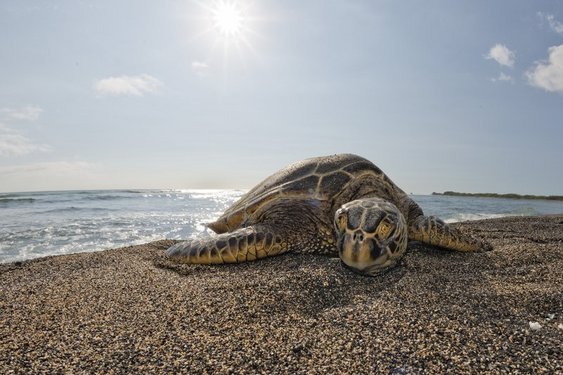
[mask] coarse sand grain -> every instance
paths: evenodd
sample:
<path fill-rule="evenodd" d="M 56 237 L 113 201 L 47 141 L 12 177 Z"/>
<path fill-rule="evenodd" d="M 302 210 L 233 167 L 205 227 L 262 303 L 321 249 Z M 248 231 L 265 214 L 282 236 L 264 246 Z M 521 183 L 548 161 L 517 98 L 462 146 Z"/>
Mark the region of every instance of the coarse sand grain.
<path fill-rule="evenodd" d="M 321 256 L 288 254 L 244 264 L 220 266 L 178 265 L 168 262 L 163 253 L 174 242 L 165 240 L 148 244 L 98 252 L 51 257 L 0 265 L 0 373 L 214 373 L 362 373 L 409 374 L 432 373 L 563 373 L 563 216 L 505 218 L 461 223 L 454 226 L 489 240 L 495 249 L 485 253 L 458 253 L 411 243 L 401 265 L 383 275 L 371 278 L 357 275 L 342 267 L 339 259 Z"/>

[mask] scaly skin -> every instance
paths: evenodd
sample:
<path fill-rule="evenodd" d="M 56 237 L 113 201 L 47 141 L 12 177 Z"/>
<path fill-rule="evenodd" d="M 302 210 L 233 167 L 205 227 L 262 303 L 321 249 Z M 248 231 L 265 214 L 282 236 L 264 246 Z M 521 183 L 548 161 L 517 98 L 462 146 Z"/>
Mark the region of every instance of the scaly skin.
<path fill-rule="evenodd" d="M 233 232 L 221 234 L 213 238 L 201 239 L 197 239 L 178 243 L 167 250 L 167 256 L 174 257 L 179 263 L 208 264 L 237 263 L 250 261 L 284 253 L 289 250 L 288 243 L 283 241 L 280 236 L 275 235 L 274 231 L 267 227 L 258 225 L 239 229 Z"/>
<path fill-rule="evenodd" d="M 451 227 L 440 219 L 433 216 L 420 216 L 413 221 L 409 229 L 409 239 L 419 241 L 430 245 L 463 252 L 470 252 L 487 251 L 492 250 L 492 246 L 488 243 L 480 239 L 466 235 Z"/>

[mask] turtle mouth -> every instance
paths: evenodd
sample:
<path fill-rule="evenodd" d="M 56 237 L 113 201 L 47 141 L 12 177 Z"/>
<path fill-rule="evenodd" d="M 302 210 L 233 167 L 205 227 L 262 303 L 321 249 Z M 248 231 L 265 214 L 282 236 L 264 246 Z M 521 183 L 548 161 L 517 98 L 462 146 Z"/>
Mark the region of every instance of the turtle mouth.
<path fill-rule="evenodd" d="M 363 269 L 359 269 L 351 266 L 347 264 L 341 259 L 341 265 L 345 268 L 359 275 L 371 277 L 375 277 L 380 276 L 386 273 L 390 270 L 394 268 L 394 264 L 386 264 L 388 263 L 393 263 L 388 261 L 383 265 L 372 265 L 367 267 Z"/>
<path fill-rule="evenodd" d="M 381 243 L 371 234 L 358 229 L 353 232 L 346 232 L 337 240 L 337 247 L 339 251 L 339 255 L 347 264 L 353 268 L 363 269 L 375 262 L 385 254 L 385 250 Z"/>

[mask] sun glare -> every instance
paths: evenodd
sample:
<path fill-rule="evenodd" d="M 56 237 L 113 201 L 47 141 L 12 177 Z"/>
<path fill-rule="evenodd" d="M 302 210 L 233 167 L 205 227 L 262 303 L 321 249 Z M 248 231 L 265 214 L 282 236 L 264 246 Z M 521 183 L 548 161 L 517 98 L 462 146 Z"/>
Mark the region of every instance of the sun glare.
<path fill-rule="evenodd" d="M 228 65 L 241 67 L 246 65 L 248 59 L 257 57 L 254 43 L 261 37 L 258 28 L 264 17 L 259 16 L 260 10 L 255 1 L 251 0 L 194 0 L 200 8 L 201 12 L 197 19 L 202 27 L 201 32 L 195 36 L 209 45 L 209 55 L 204 63 L 192 65 L 195 70 L 217 64 L 210 61 L 222 57 L 224 71 Z M 233 57 L 239 58 L 240 65 L 233 61 Z"/>
<path fill-rule="evenodd" d="M 216 7 L 213 10 L 213 19 L 215 28 L 223 35 L 229 37 L 235 36 L 241 32 L 244 20 L 241 9 L 236 2 L 228 2 L 222 1 L 217 3 Z"/>

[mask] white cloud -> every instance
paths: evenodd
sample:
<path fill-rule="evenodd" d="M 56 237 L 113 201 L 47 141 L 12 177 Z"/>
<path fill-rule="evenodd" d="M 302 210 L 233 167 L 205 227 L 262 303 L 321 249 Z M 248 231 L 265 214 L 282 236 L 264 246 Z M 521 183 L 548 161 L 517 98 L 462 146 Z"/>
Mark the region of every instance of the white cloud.
<path fill-rule="evenodd" d="M 0 156 L 19 156 L 28 154 L 33 152 L 40 151 L 44 152 L 50 150 L 50 146 L 35 143 L 20 132 L 13 129 L 9 126 L 12 122 L 25 121 L 36 121 L 43 110 L 41 108 L 32 106 L 27 106 L 18 109 L 8 108 L 0 108 Z"/>
<path fill-rule="evenodd" d="M 514 83 L 514 81 L 513 77 L 502 72 L 501 72 L 498 77 L 494 78 L 491 79 L 492 82 L 507 82 Z"/>
<path fill-rule="evenodd" d="M 555 32 L 561 35 L 563 35 L 563 23 L 560 22 L 555 19 L 554 15 L 541 12 L 537 12 L 538 15 L 542 21 L 546 21 L 551 29 Z"/>
<path fill-rule="evenodd" d="M 16 109 L 10 108 L 1 108 L 0 113 L 2 114 L 2 118 L 6 121 L 14 120 L 19 121 L 33 121 L 37 120 L 39 116 L 43 111 L 40 107 L 32 106 L 28 106 Z"/>
<path fill-rule="evenodd" d="M 19 156 L 31 153 L 37 151 L 49 151 L 50 148 L 46 145 L 36 144 L 26 137 L 7 128 L 0 126 L 0 156 Z"/>
<path fill-rule="evenodd" d="M 94 83 L 93 87 L 97 94 L 102 95 L 109 95 L 116 96 L 121 95 L 142 96 L 148 93 L 156 93 L 164 84 L 156 78 L 147 74 L 142 74 L 135 76 L 119 76 L 104 78 Z"/>
<path fill-rule="evenodd" d="M 505 45 L 501 44 L 496 44 L 490 49 L 488 54 L 484 57 L 487 59 L 492 59 L 501 65 L 510 67 L 514 66 L 515 60 L 515 52 L 508 49 Z"/>
<path fill-rule="evenodd" d="M 209 69 L 209 65 L 207 63 L 203 62 L 194 61 L 191 65 L 192 70 L 194 73 L 195 74 L 199 76 L 204 76 L 208 70 Z"/>
<path fill-rule="evenodd" d="M 563 45 L 550 47 L 548 50 L 549 56 L 548 61 L 537 61 L 535 67 L 531 68 L 525 73 L 529 83 L 534 86 L 538 87 L 550 92 L 559 92 L 563 93 Z"/>

